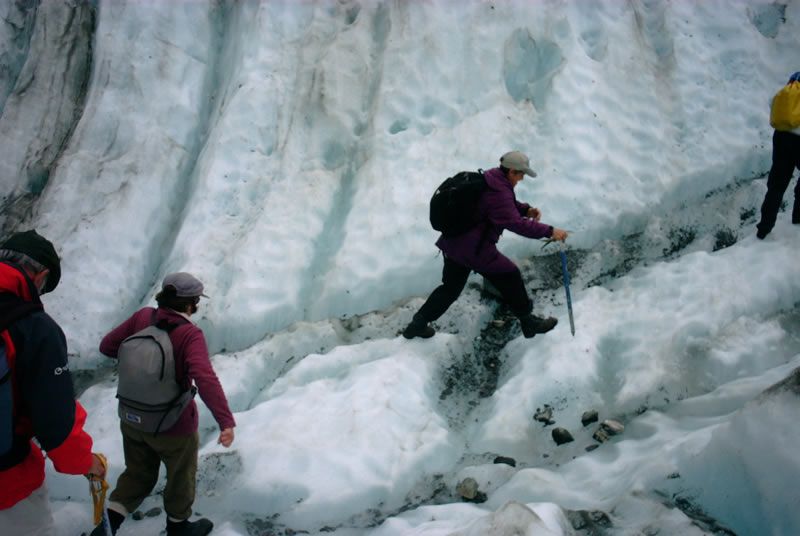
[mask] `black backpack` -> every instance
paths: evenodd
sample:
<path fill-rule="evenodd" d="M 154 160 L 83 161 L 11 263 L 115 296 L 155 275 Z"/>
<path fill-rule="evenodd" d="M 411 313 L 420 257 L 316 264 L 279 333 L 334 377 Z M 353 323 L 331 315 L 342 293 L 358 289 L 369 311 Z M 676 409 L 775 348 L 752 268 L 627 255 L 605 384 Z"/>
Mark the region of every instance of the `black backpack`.
<path fill-rule="evenodd" d="M 12 364 L 9 360 L 5 337 L 0 336 L 0 458 L 10 453 L 13 445 L 14 429 L 14 405 L 12 369 Z M 10 293 L 1 293 L 0 299 L 0 335 L 6 331 L 14 322 L 34 312 L 43 310 L 42 305 L 36 302 L 27 302 Z M 5 462 L 0 465 L 4 467 Z"/>
<path fill-rule="evenodd" d="M 433 194 L 430 203 L 430 221 L 433 229 L 440 232 L 445 236 L 456 236 L 464 233 L 481 223 L 476 214 L 478 201 L 487 187 L 482 169 L 476 172 L 462 171 L 444 181 Z"/>

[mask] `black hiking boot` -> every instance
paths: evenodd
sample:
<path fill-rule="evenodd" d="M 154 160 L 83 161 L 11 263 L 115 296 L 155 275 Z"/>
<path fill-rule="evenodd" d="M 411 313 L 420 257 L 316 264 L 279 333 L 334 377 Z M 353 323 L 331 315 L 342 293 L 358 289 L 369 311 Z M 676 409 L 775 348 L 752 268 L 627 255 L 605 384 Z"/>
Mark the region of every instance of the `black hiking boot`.
<path fill-rule="evenodd" d="M 532 313 L 519 318 L 522 331 L 525 338 L 531 338 L 538 334 L 542 334 L 550 331 L 556 326 L 558 322 L 556 318 L 550 317 L 545 318 L 533 315 Z"/>
<path fill-rule="evenodd" d="M 417 320 L 413 320 L 404 330 L 401 335 L 407 339 L 412 339 L 418 337 L 426 339 L 434 336 L 435 330 L 426 323 L 415 321 Z"/>
<path fill-rule="evenodd" d="M 167 536 L 205 536 L 211 532 L 213 528 L 213 523 L 209 520 L 205 518 L 201 518 L 195 521 L 184 520 L 180 522 L 174 522 L 168 519 L 166 532 Z"/>
<path fill-rule="evenodd" d="M 126 517 L 112 509 L 106 509 L 112 536 L 115 535 L 120 526 Z M 101 520 L 101 523 L 94 528 L 90 535 L 91 536 L 108 536 L 102 521 Z"/>

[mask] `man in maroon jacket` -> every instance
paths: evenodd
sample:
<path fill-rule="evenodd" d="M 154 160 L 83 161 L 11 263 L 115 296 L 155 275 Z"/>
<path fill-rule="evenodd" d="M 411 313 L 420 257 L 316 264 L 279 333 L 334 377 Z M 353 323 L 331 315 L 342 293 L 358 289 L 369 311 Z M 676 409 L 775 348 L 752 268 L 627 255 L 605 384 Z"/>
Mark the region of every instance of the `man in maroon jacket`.
<path fill-rule="evenodd" d="M 162 494 L 167 517 L 167 536 L 200 536 L 208 534 L 214 525 L 206 518 L 189 521 L 194 500 L 199 443 L 197 406 L 193 399 L 172 427 L 156 434 L 140 431 L 121 420 L 121 429 L 126 467 L 109 498 L 108 514 L 113 534 L 128 514 L 134 511 L 151 492 L 157 481 L 161 462 L 167 467 L 167 484 Z M 228 448 L 233 442 L 235 422 L 222 388 L 211 364 L 203 332 L 189 318 L 196 312 L 200 297 L 204 296 L 202 283 L 189 273 L 181 272 L 167 275 L 156 298 L 159 308 L 144 307 L 101 339 L 100 351 L 107 356 L 116 357 L 121 344 L 126 338 L 151 325 L 157 324 L 168 328 L 175 361 L 175 376 L 184 389 L 190 389 L 194 381 L 198 393 L 216 420 L 221 431 L 217 442 Z M 92 532 L 93 536 L 105 535 L 102 523 Z"/>
<path fill-rule="evenodd" d="M 554 317 L 543 318 L 531 314 L 532 306 L 518 268 L 511 260 L 499 252 L 496 245 L 504 229 L 529 238 L 552 238 L 563 242 L 567 237 L 568 232 L 539 222 L 542 213 L 538 209 L 516 200 L 513 188 L 527 175 L 535 178 L 536 174 L 530 167 L 528 156 L 520 152 L 511 150 L 500 158 L 500 167 L 483 172 L 487 187 L 479 200 L 476 221 L 481 222 L 465 233 L 454 236 L 441 236 L 436 243 L 445 258 L 441 285 L 435 289 L 402 333 L 408 340 L 416 337 L 429 338 L 436 333 L 428 324 L 442 316 L 463 290 L 471 270 L 480 273 L 498 290 L 512 311 L 519 319 L 524 336 L 528 338 L 551 330 L 558 323 Z"/>
<path fill-rule="evenodd" d="M 43 309 L 39 295 L 55 289 L 60 279 L 60 261 L 52 243 L 32 230 L 14 234 L 0 246 L 0 333 L 10 367 L 13 396 L 13 435 L 10 449 L 0 456 L 0 531 L 4 536 L 25 535 L 48 535 L 53 533 L 53 521 L 46 492 L 43 449 L 58 472 L 77 475 L 92 474 L 104 476 L 104 465 L 91 453 L 92 439 L 82 428 L 88 414 L 75 399 L 68 362 L 65 336 L 54 320 Z"/>

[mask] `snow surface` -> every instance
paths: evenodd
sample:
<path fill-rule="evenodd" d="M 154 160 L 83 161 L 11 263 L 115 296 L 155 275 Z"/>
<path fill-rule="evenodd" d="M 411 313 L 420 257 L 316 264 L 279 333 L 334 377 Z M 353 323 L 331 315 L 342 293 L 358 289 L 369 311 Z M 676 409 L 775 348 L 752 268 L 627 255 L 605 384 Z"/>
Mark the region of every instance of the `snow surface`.
<path fill-rule="evenodd" d="M 798 382 L 770 390 L 800 366 L 800 231 L 784 212 L 766 241 L 755 240 L 754 229 L 771 159 L 768 100 L 799 66 L 800 1 L 760 1 L 374 1 L 164 2 L 101 0 L 97 4 L 85 101 L 71 104 L 76 119 L 40 193 L 41 165 L 24 147 L 50 147 L 66 134 L 48 122 L 62 119 L 70 76 L 26 77 L 19 73 L 58 71 L 64 49 L 25 36 L 64 16 L 59 9 L 40 9 L 35 19 L 19 5 L 2 7 L 11 24 L 0 30 L 0 135 L 14 142 L 2 144 L 4 229 L 35 227 L 56 244 L 63 258 L 63 282 L 44 302 L 67 334 L 71 362 L 96 448 L 109 458 L 112 487 L 123 468 L 112 363 L 96 350 L 101 336 L 139 307 L 150 304 L 164 274 L 190 270 L 207 285 L 198 318 L 238 424 L 231 449 L 216 444 L 217 426 L 202 403 L 197 512 L 215 521 L 215 534 L 458 535 L 641 534 L 800 534 L 797 443 Z M 576 335 L 571 337 L 556 249 L 507 233 L 499 247 L 520 262 L 538 312 L 560 318 L 553 333 L 527 340 L 475 277 L 430 340 L 405 341 L 398 333 L 440 278 L 441 263 L 427 219 L 428 196 L 444 178 L 462 169 L 490 168 L 511 148 L 527 152 L 539 176 L 518 185 L 517 197 L 542 209 L 544 222 L 567 229 Z M 57 474 L 49 464 L 47 480 L 59 534 L 72 535 L 91 528 L 91 504 L 85 479 Z M 581 426 L 581 413 L 591 409 L 625 424 L 625 432 L 589 452 L 597 425 Z M 576 440 L 558 447 L 532 414 L 547 403 Z M 164 515 L 123 524 L 121 536 L 160 532 Z M 488 497 L 480 504 L 462 502 L 454 488 L 469 476 Z M 140 509 L 160 506 L 163 480 Z M 517 466 L 493 463 L 496 456 L 513 456 Z"/>

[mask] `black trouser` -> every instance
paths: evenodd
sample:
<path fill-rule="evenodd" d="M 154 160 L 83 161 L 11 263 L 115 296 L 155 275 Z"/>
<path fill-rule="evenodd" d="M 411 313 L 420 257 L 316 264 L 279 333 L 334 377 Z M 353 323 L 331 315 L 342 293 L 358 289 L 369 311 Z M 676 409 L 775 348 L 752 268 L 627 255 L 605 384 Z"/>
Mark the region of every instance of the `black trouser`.
<path fill-rule="evenodd" d="M 443 315 L 450 306 L 459 296 L 467 282 L 471 269 L 455 262 L 445 256 L 442 277 L 442 284 L 434 290 L 420 309 L 414 316 L 414 322 L 426 323 L 434 321 Z M 519 269 L 513 271 L 499 274 L 481 273 L 500 293 L 507 304 L 515 315 L 519 317 L 530 313 L 532 309 L 532 303 L 528 296 Z"/>
<path fill-rule="evenodd" d="M 776 130 L 773 137 L 772 167 L 769 173 L 767 184 L 768 189 L 761 208 L 761 219 L 757 228 L 764 233 L 770 232 L 774 226 L 783 197 L 796 167 L 800 169 L 800 135 Z M 794 202 L 792 216 L 793 223 L 800 223 L 800 180 L 794 188 Z"/>

